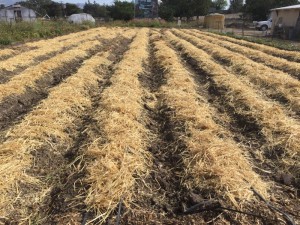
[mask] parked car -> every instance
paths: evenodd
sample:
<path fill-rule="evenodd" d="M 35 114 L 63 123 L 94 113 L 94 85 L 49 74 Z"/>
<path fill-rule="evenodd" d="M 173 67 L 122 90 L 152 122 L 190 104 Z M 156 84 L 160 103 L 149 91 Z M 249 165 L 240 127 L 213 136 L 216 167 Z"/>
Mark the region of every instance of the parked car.
<path fill-rule="evenodd" d="M 271 18 L 265 21 L 260 21 L 256 22 L 256 29 L 263 31 L 265 31 L 271 28 L 272 26 L 272 20 Z"/>

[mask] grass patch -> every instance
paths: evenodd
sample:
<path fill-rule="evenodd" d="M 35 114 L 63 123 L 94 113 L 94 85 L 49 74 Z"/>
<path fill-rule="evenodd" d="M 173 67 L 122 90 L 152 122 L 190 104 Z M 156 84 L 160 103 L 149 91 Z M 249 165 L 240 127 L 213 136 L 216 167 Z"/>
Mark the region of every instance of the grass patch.
<path fill-rule="evenodd" d="M 49 38 L 58 36 L 70 33 L 79 31 L 86 30 L 94 26 L 94 25 L 90 23 L 76 24 L 72 24 L 64 20 L 52 21 L 42 21 L 38 20 L 37 22 L 33 23 L 23 22 L 12 24 L 4 23 L 0 23 L 0 31 L 1 29 L 0 38 L 0 45 L 9 45 L 15 42 L 21 42 L 39 39 L 42 38 Z"/>

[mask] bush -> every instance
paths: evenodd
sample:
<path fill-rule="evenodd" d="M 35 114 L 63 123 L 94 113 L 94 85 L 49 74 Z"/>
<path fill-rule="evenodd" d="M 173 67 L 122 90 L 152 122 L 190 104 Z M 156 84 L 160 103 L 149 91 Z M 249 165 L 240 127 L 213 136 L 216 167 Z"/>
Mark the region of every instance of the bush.
<path fill-rule="evenodd" d="M 0 38 L 0 45 L 8 45 L 14 43 L 12 42 L 26 41 L 39 38 L 49 38 L 66 34 L 78 31 L 86 30 L 90 28 L 96 26 L 92 23 L 88 22 L 81 24 L 72 24 L 66 21 L 61 19 L 62 20 L 49 21 L 45 21 L 39 20 L 34 23 L 23 22 L 12 24 L 4 23 L 0 23 L 0 31 L 1 29 Z"/>

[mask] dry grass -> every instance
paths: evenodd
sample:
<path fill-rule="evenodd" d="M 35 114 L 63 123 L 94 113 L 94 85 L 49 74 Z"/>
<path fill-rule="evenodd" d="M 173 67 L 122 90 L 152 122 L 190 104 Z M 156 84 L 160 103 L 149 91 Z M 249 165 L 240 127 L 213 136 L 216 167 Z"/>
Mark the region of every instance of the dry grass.
<path fill-rule="evenodd" d="M 212 57 L 221 63 L 228 62 L 225 68 L 229 71 L 235 72 L 239 77 L 239 78 L 245 80 L 246 84 L 248 80 L 249 80 L 255 84 L 259 85 L 260 87 L 268 89 L 267 93 L 270 95 L 277 96 L 279 94 L 289 101 L 289 105 L 296 113 L 300 113 L 300 81 L 283 72 L 276 70 L 270 68 L 263 65 L 250 60 L 247 57 L 243 56 L 249 54 L 249 50 L 243 47 L 239 47 L 245 49 L 243 55 L 239 54 L 233 52 L 222 47 L 223 40 L 217 45 L 211 43 L 219 43 L 216 40 L 208 38 L 206 42 L 206 36 L 201 35 L 197 38 L 193 36 L 184 33 L 193 34 L 192 32 L 185 31 L 185 33 L 175 30 L 173 30 L 174 33 L 187 40 L 209 53 Z M 238 75 L 243 75 L 246 77 L 242 78 Z"/>
<path fill-rule="evenodd" d="M 291 62 L 291 61 L 283 58 L 279 58 L 266 53 L 262 52 L 258 50 L 254 50 L 251 48 L 232 43 L 233 42 L 227 42 L 223 40 L 218 40 L 217 38 L 213 38 L 209 36 L 205 35 L 207 33 L 191 32 L 187 32 L 196 35 L 198 34 L 200 38 L 204 38 L 204 40 L 207 40 L 212 43 L 215 43 L 226 48 L 230 49 L 231 51 L 240 53 L 249 58 L 255 61 L 260 62 L 272 68 L 283 71 L 292 75 L 298 78 L 300 78 L 300 67 L 299 63 L 295 62 Z"/>
<path fill-rule="evenodd" d="M 238 79 L 232 74 L 228 72 L 220 65 L 214 62 L 211 56 L 196 47 L 192 44 L 184 40 L 179 39 L 170 32 L 166 32 L 167 38 L 175 45 L 183 50 L 183 52 L 196 61 L 199 67 L 213 79 L 217 87 L 226 89 L 225 96 L 228 102 L 228 104 L 232 106 L 238 114 L 255 119 L 256 123 L 260 125 L 262 133 L 267 141 L 266 146 L 270 149 L 275 149 L 280 147 L 285 151 L 281 158 L 277 160 L 286 166 L 286 170 L 293 168 L 298 170 L 289 172 L 298 177 L 300 167 L 298 159 L 299 159 L 300 147 L 300 125 L 297 121 L 287 116 L 279 105 L 273 102 L 265 100 L 254 90 Z"/>
<path fill-rule="evenodd" d="M 174 112 L 174 116 L 171 118 L 174 123 L 184 124 L 185 133 L 180 138 L 186 144 L 188 153 L 184 160 L 186 167 L 187 176 L 192 175 L 193 179 L 190 181 L 194 187 L 210 191 L 212 195 L 217 194 L 218 198 L 223 199 L 239 208 L 255 199 L 251 190 L 251 186 L 258 190 L 265 196 L 268 196 L 267 191 L 267 186 L 252 169 L 247 156 L 245 156 L 242 149 L 228 137 L 219 138 L 224 135 L 223 129 L 214 122 L 212 112 L 209 105 L 202 97 L 197 94 L 197 87 L 189 72 L 185 69 L 177 56 L 175 51 L 168 47 L 164 41 L 157 41 L 154 43 L 156 60 L 160 66 L 164 69 L 167 82 L 166 86 L 162 86 L 163 100 Z"/>
<path fill-rule="evenodd" d="M 101 65 L 109 66 L 112 62 L 107 59 L 110 53 L 110 51 L 96 55 L 84 62 L 84 65 L 79 69 L 77 73 L 68 78 L 65 82 L 51 90 L 47 99 L 43 100 L 38 106 L 23 119 L 21 123 L 12 128 L 7 135 L 5 142 L 0 145 L 0 172 L 2 177 L 0 187 L 1 198 L 0 207 L 1 216 L 5 216 L 14 213 L 24 219 L 29 213 L 28 207 L 32 206 L 36 202 L 40 203 L 45 195 L 50 192 L 50 187 L 42 183 L 37 178 L 27 175 L 26 170 L 33 166 L 35 160 L 30 153 L 38 151 L 42 148 L 54 154 L 63 154 L 75 143 L 72 137 L 76 136 L 77 128 L 75 121 L 87 111 L 91 108 L 91 94 L 98 89 L 98 80 L 105 75 L 94 70 Z M 33 187 L 28 194 L 26 190 L 18 189 L 23 187 Z M 113 38 L 117 33 L 109 35 Z M 14 211 L 16 205 L 19 207 Z"/>
<path fill-rule="evenodd" d="M 254 49 L 267 53 L 267 54 L 279 57 L 284 58 L 291 61 L 300 62 L 300 53 L 297 51 L 290 51 L 278 49 L 273 47 L 261 44 L 254 43 L 247 41 L 225 36 L 220 35 L 207 32 L 205 34 L 209 36 L 215 37 L 221 40 L 227 41 L 240 45 Z"/>
<path fill-rule="evenodd" d="M 122 197 L 124 203 L 128 205 L 132 195 L 132 188 L 135 183 L 135 179 L 146 176 L 147 170 L 147 166 L 151 161 L 146 149 L 148 141 L 148 132 L 144 125 L 145 118 L 142 117 L 143 107 L 142 100 L 143 90 L 139 82 L 138 77 L 144 71 L 143 64 L 148 58 L 148 29 L 141 29 L 129 47 L 122 60 L 118 64 L 111 80 L 111 86 L 104 90 L 99 110 L 95 115 L 96 125 L 101 129 L 102 133 L 88 149 L 87 154 L 90 162 L 88 168 L 88 176 L 87 181 L 90 186 L 86 200 L 86 204 L 97 213 L 96 218 L 100 218 L 100 222 L 104 222 L 111 211 L 115 209 Z"/>

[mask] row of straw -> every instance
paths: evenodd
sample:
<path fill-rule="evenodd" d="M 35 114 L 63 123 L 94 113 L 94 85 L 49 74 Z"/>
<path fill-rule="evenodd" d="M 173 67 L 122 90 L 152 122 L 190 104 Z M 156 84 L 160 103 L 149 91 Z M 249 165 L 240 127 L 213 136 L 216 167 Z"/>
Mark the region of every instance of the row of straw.
<path fill-rule="evenodd" d="M 98 32 L 92 32 L 88 37 L 84 36 L 81 35 L 81 36 L 68 39 L 62 42 L 60 42 L 56 40 L 48 40 L 43 46 L 33 50 L 15 55 L 15 56 L 3 61 L 0 61 L 0 70 L 13 71 L 18 68 L 28 66 L 33 63 L 40 57 L 45 56 L 59 52 L 65 49 L 66 48 L 75 48 L 83 42 L 87 42 L 93 40 L 98 36 L 100 36 Z"/>
<path fill-rule="evenodd" d="M 222 128 L 214 122 L 212 111 L 208 103 L 204 100 L 199 100 L 202 98 L 197 93 L 198 88 L 190 73 L 184 67 L 177 55 L 175 51 L 168 47 L 164 41 L 154 41 L 155 51 L 155 60 L 163 69 L 167 82 L 161 89 L 163 97 L 163 103 L 173 110 L 171 121 L 175 124 L 183 124 L 185 132 L 178 137 L 185 143 L 188 153 L 184 155 L 184 163 L 186 167 L 186 178 L 192 175 L 192 179 L 189 185 L 208 191 L 208 195 L 213 196 L 239 208 L 250 201 L 255 200 L 251 187 L 253 187 L 265 196 L 268 196 L 267 192 L 268 186 L 252 169 L 250 163 L 240 147 L 234 141 L 228 137 L 220 138 L 224 133 Z"/>
<path fill-rule="evenodd" d="M 197 66 L 204 72 L 211 77 L 218 88 L 226 89 L 225 96 L 228 102 L 227 104 L 231 105 L 237 113 L 246 117 L 251 117 L 261 127 L 261 131 L 267 141 L 266 146 L 270 149 L 283 148 L 284 154 L 280 160 L 286 167 L 286 169 L 294 168 L 299 169 L 300 167 L 298 160 L 300 151 L 300 123 L 294 119 L 287 116 L 279 105 L 273 102 L 264 99 L 254 90 L 231 73 L 227 72 L 222 66 L 213 61 L 212 57 L 202 50 L 197 48 L 191 43 L 176 37 L 175 35 L 168 31 L 166 35 L 171 42 L 177 47 L 182 49 L 185 54 L 192 58 L 197 62 Z M 299 171 L 289 171 L 295 175 L 298 176 Z"/>
<path fill-rule="evenodd" d="M 26 93 L 27 88 L 32 88 L 32 89 L 36 88 L 36 82 L 39 80 L 44 78 L 48 76 L 52 76 L 51 71 L 57 68 L 63 67 L 67 63 L 69 63 L 75 60 L 82 59 L 88 56 L 88 52 L 94 49 L 102 43 L 98 40 L 93 40 L 91 41 L 83 42 L 75 49 L 68 50 L 40 63 L 36 66 L 30 67 L 25 70 L 17 76 L 12 77 L 12 79 L 8 82 L 0 85 L 1 92 L 0 93 L 0 103 L 9 96 L 15 96 L 20 95 Z M 116 34 L 108 32 L 102 35 L 103 38 L 110 38 Z"/>
<path fill-rule="evenodd" d="M 300 53 L 297 51 L 292 51 L 284 50 L 269 46 L 261 44 L 251 42 L 230 37 L 221 35 L 215 34 L 208 32 L 204 33 L 209 36 L 215 37 L 221 40 L 227 41 L 240 45 L 254 49 L 267 53 L 267 54 L 279 57 L 284 58 L 291 61 L 300 62 Z"/>
<path fill-rule="evenodd" d="M 62 156 L 74 143 L 78 127 L 77 122 L 92 106 L 91 97 L 98 88 L 98 81 L 102 79 L 106 74 L 106 70 L 99 70 L 99 65 L 108 66 L 113 63 L 107 59 L 112 52 L 108 51 L 109 52 L 99 53 L 85 62 L 78 72 L 70 77 L 64 82 L 58 86 L 51 89 L 48 98 L 44 100 L 35 108 L 17 125 L 12 128 L 8 133 L 5 142 L 0 145 L 0 172 L 2 178 L 0 184 L 0 212 L 1 216 L 6 216 L 14 214 L 24 218 L 28 215 L 30 207 L 37 202 L 42 202 L 44 196 L 48 195 L 51 188 L 51 184 L 46 184 L 41 180 L 26 173 L 26 170 L 34 166 L 35 159 L 32 152 L 37 152 L 44 148 L 44 156 L 53 154 Z M 34 186 L 29 191 L 20 189 L 25 186 Z M 115 37 L 118 34 L 110 34 L 111 38 Z M 45 171 L 50 175 L 52 171 Z"/>
<path fill-rule="evenodd" d="M 252 48 L 243 46 L 226 41 L 217 39 L 217 38 L 206 35 L 206 33 L 202 32 L 190 32 L 190 31 L 186 33 L 192 34 L 200 38 L 219 45 L 228 49 L 234 52 L 236 52 L 240 53 L 249 58 L 257 62 L 260 62 L 272 68 L 280 70 L 290 74 L 296 77 L 300 78 L 300 67 L 299 63 L 295 62 L 291 62 L 291 61 L 283 58 L 279 58 L 266 53 L 262 52 L 258 50 L 253 50 Z"/>
<path fill-rule="evenodd" d="M 95 140 L 88 148 L 86 160 L 89 162 L 87 167 L 88 175 L 87 181 L 90 187 L 88 191 L 86 202 L 90 209 L 96 212 L 96 219 L 103 223 L 105 220 L 121 201 L 128 206 L 132 195 L 132 189 L 135 183 L 135 179 L 139 179 L 147 173 L 148 165 L 151 160 L 147 151 L 148 137 L 148 131 L 144 126 L 143 105 L 142 97 L 144 96 L 143 89 L 139 81 L 139 75 L 145 71 L 143 65 L 148 59 L 148 29 L 141 29 L 129 47 L 129 50 L 124 54 L 123 58 L 117 65 L 111 79 L 111 85 L 105 89 L 102 95 L 99 110 L 94 113 L 94 118 L 96 122 L 96 126 L 102 131 L 100 137 L 90 137 Z"/>
<path fill-rule="evenodd" d="M 191 32 L 182 32 L 174 30 L 173 32 L 186 40 L 187 40 L 194 44 L 208 53 L 216 60 L 222 63 L 222 62 L 227 61 L 226 69 L 233 72 L 238 75 L 244 75 L 246 79 L 243 80 L 249 80 L 255 84 L 265 88 L 269 90 L 269 94 L 275 96 L 279 94 L 289 101 L 289 105 L 296 113 L 300 113 L 300 81 L 283 72 L 275 70 L 261 64 L 255 62 L 249 59 L 243 55 L 232 52 L 227 49 L 215 44 L 215 40 L 210 40 L 209 38 L 206 42 L 206 37 L 202 36 L 196 37 L 189 35 L 187 35 Z"/>

